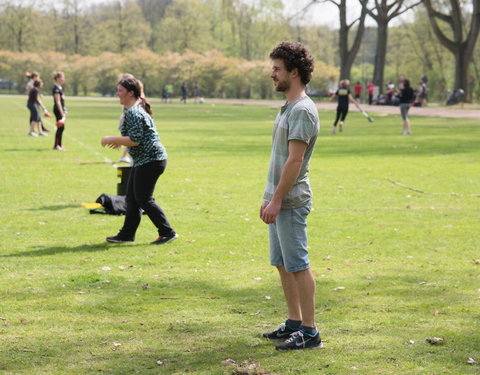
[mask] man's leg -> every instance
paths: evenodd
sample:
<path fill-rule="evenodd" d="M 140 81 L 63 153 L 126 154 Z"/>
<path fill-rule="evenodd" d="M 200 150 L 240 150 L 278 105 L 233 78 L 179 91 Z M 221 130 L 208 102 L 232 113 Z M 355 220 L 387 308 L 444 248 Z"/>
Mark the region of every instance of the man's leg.
<path fill-rule="evenodd" d="M 315 300 L 316 284 L 310 269 L 300 271 L 291 273 L 287 272 L 283 266 L 278 266 L 277 268 L 279 272 L 287 305 L 289 319 L 302 321 L 302 325 L 310 327 L 315 327 L 315 318 L 314 320 L 315 310 Z"/>
<path fill-rule="evenodd" d="M 302 321 L 302 315 L 300 298 L 299 296 L 297 282 L 295 275 L 292 273 L 287 272 L 283 266 L 277 266 L 278 271 L 280 276 L 281 282 L 285 297 L 287 305 L 288 313 L 288 318 L 293 320 Z"/>
<path fill-rule="evenodd" d="M 315 327 L 315 299 L 316 285 L 311 269 L 304 270 L 292 273 L 294 277 L 297 290 L 297 294 L 299 298 L 299 303 L 303 326 L 311 327 Z"/>

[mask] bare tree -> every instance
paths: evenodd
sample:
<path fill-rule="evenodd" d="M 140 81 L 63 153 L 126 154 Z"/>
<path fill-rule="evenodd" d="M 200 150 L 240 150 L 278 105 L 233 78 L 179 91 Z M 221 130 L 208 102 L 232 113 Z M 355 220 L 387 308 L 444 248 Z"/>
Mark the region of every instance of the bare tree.
<path fill-rule="evenodd" d="M 382 0 L 374 0 L 375 4 L 374 8 L 367 9 L 368 14 L 374 19 L 377 24 L 377 42 L 373 80 L 375 84 L 379 86 L 381 92 L 383 90 L 384 70 L 386 61 L 386 57 L 388 38 L 388 26 L 391 20 L 397 17 L 420 4 L 421 0 L 412 4 L 406 4 L 408 0 Z"/>
<path fill-rule="evenodd" d="M 338 31 L 339 35 L 339 48 L 340 70 L 340 79 L 349 79 L 350 77 L 351 69 L 360 47 L 365 28 L 365 21 L 367 14 L 367 6 L 368 0 L 358 0 L 361 5 L 361 15 L 348 23 L 347 16 L 347 0 L 311 0 L 298 12 L 294 16 L 289 18 L 291 19 L 300 15 L 304 15 L 312 5 L 329 2 L 335 5 L 339 11 L 339 16 L 340 26 Z M 358 28 L 352 45 L 349 47 L 349 35 L 354 26 L 358 21 Z"/>
<path fill-rule="evenodd" d="M 351 68 L 358 53 L 365 29 L 365 20 L 367 13 L 367 0 L 360 0 L 361 7 L 361 13 L 359 17 L 355 19 L 349 24 L 347 21 L 347 0 L 339 0 L 338 2 L 334 0 L 328 0 L 337 6 L 339 10 L 340 21 L 339 36 L 340 66 L 340 79 L 350 79 Z M 352 28 L 358 21 L 358 28 L 352 45 L 349 50 L 349 34 Z"/>
<path fill-rule="evenodd" d="M 442 9 L 448 12 L 447 14 L 435 9 L 431 0 L 424 0 L 430 21 L 435 34 L 442 45 L 446 47 L 455 57 L 455 89 L 463 88 L 467 92 L 469 88 L 467 84 L 468 68 L 469 64 L 472 60 L 474 50 L 480 30 L 480 0 L 473 0 L 470 24 L 470 28 L 465 38 L 464 25 L 464 17 L 462 14 L 462 7 L 459 0 L 449 0 L 450 6 L 446 6 Z M 442 21 L 450 27 L 453 36 L 450 40 L 440 27 L 438 21 Z"/>

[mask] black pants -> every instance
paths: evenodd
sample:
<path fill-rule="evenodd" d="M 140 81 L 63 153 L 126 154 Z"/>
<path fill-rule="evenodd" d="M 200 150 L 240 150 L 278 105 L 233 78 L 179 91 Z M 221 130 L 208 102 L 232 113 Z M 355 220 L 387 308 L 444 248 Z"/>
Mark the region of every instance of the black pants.
<path fill-rule="evenodd" d="M 135 234 L 141 220 L 143 210 L 157 228 L 160 236 L 171 236 L 175 234 L 168 221 L 164 212 L 158 204 L 154 201 L 153 194 L 157 180 L 164 171 L 166 167 L 167 161 L 164 160 L 160 161 L 154 161 L 137 167 L 133 167 L 130 174 L 127 186 L 127 196 L 126 194 L 127 210 L 125 220 L 122 228 L 118 234 L 123 238 L 135 240 Z"/>
<path fill-rule="evenodd" d="M 64 125 L 58 126 L 57 124 L 57 131 L 56 129 L 55 139 L 54 148 L 57 146 L 62 146 L 62 137 L 64 130 L 65 126 Z M 56 121 L 60 120 L 62 117 L 59 110 L 54 105 L 54 114 L 56 118 Z"/>
<path fill-rule="evenodd" d="M 336 126 L 338 122 L 339 118 L 341 122 L 345 122 L 344 121 L 348 113 L 348 107 L 339 107 L 341 106 L 337 107 L 336 116 L 336 118 L 333 126 Z"/>

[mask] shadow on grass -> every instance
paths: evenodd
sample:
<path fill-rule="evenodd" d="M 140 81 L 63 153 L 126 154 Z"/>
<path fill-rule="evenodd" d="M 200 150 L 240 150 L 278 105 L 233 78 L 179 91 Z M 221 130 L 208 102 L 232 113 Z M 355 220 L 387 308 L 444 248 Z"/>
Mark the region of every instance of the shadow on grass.
<path fill-rule="evenodd" d="M 51 148 L 26 148 L 22 149 L 19 148 L 15 149 L 5 149 L 4 152 L 40 152 L 51 151 Z"/>
<path fill-rule="evenodd" d="M 19 257 L 28 257 L 43 256 L 54 255 L 64 253 L 89 252 L 106 251 L 111 248 L 118 247 L 118 244 L 110 244 L 106 242 L 95 244 L 89 244 L 81 245 L 73 247 L 63 246 L 55 246 L 51 247 L 41 248 L 37 250 L 31 250 L 23 252 L 14 253 L 10 254 L 0 255 L 0 258 Z M 131 244 L 127 245 L 121 245 L 122 247 L 125 246 L 133 247 L 138 246 L 144 246 L 144 244 Z"/>
<path fill-rule="evenodd" d="M 65 209 L 73 208 L 77 208 L 81 206 L 77 204 L 66 204 L 64 205 L 60 205 L 44 206 L 40 207 L 32 208 L 25 209 L 25 211 L 57 211 Z"/>
<path fill-rule="evenodd" d="M 57 308 L 68 316 L 80 312 L 85 318 L 81 321 L 62 320 L 51 324 L 55 329 L 46 337 L 30 337 L 28 343 L 22 337 L 12 343 L 5 351 L 18 353 L 9 357 L 4 369 L 28 371 L 50 366 L 53 360 L 59 368 L 70 366 L 73 359 L 82 358 L 69 373 L 90 374 L 99 372 L 118 375 L 135 373 L 178 374 L 182 373 L 215 374 L 231 373 L 234 368 L 225 366 L 222 362 L 230 357 L 239 364 L 250 357 L 263 368 L 265 360 L 275 354 L 274 343 L 261 339 L 262 327 L 253 327 L 248 314 L 255 314 L 254 321 L 263 322 L 266 317 L 257 313 L 262 303 L 261 293 L 254 287 L 229 288 L 220 280 L 200 281 L 194 277 L 171 280 L 168 285 L 162 285 L 166 280 L 153 284 L 148 290 L 139 289 L 139 279 L 131 281 L 124 278 L 109 277 L 110 282 L 103 285 L 101 277 L 93 281 L 82 273 L 77 277 L 71 276 L 65 281 L 66 287 L 59 292 L 68 294 L 77 289 L 88 290 L 81 305 L 75 306 L 68 303 Z M 235 327 L 226 329 L 225 324 L 209 324 L 209 319 L 202 321 L 213 312 L 219 317 L 213 321 L 219 323 L 226 319 L 235 322 Z M 58 333 L 58 329 L 67 329 L 61 325 L 76 327 L 67 337 Z M 198 313 L 187 318 L 182 314 L 183 309 Z M 48 295 L 55 295 L 57 290 L 51 290 Z M 119 347 L 113 346 L 115 341 L 121 343 Z M 274 305 L 268 305 L 267 310 L 274 309 Z M 101 323 L 102 329 L 94 328 Z M 96 288 L 102 284 L 102 291 Z M 32 362 L 32 357 L 40 359 Z"/>

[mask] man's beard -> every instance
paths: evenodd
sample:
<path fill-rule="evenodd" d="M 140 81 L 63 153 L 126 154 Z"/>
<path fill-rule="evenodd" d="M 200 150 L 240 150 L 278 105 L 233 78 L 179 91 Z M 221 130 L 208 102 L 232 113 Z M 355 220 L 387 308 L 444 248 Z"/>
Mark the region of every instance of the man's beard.
<path fill-rule="evenodd" d="M 275 87 L 276 91 L 280 92 L 284 92 L 288 90 L 290 87 L 290 81 L 278 81 L 277 85 Z"/>

